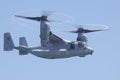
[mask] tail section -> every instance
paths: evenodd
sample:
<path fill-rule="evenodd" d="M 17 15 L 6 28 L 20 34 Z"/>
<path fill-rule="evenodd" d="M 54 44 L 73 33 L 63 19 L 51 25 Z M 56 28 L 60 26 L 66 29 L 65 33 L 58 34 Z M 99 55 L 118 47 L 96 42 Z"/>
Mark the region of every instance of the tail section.
<path fill-rule="evenodd" d="M 27 55 L 29 51 L 27 42 L 25 38 L 26 37 L 20 37 L 19 40 L 19 46 L 15 46 L 14 44 L 11 36 L 10 33 L 4 33 L 4 51 L 13 51 L 11 50 L 15 49 L 19 50 L 19 54 L 22 55 Z"/>
<path fill-rule="evenodd" d="M 28 46 L 27 42 L 25 38 L 26 37 L 20 37 L 19 40 L 19 45 L 21 45 Z"/>
<path fill-rule="evenodd" d="M 4 51 L 10 51 L 14 49 L 14 47 L 15 47 L 11 36 L 10 33 L 4 33 Z"/>
<path fill-rule="evenodd" d="M 26 40 L 25 37 L 20 37 L 19 40 L 19 45 L 25 48 L 19 49 L 19 55 L 27 55 L 28 53 L 27 49 L 25 47 L 29 46 L 28 45 Z"/>

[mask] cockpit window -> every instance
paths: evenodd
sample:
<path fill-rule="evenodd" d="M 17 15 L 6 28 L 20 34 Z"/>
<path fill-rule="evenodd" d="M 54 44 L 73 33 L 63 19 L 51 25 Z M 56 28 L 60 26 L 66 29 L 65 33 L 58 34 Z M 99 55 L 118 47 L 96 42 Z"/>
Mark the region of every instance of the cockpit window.
<path fill-rule="evenodd" d="M 78 45 L 78 47 L 85 47 L 85 44 L 83 42 L 79 42 Z"/>
<path fill-rule="evenodd" d="M 70 49 L 75 49 L 75 44 L 74 43 L 70 43 Z"/>

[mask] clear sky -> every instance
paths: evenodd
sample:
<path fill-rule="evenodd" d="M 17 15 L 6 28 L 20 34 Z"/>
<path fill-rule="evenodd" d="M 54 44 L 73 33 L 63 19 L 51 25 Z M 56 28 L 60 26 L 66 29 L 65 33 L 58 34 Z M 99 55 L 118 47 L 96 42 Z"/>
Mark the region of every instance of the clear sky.
<path fill-rule="evenodd" d="M 120 38 L 120 6 L 120 1 L 118 0 L 18 0 L 0 0 L 0 54 L 0 80 L 120 80 L 120 42 L 119 44 Z M 25 14 L 26 13 L 24 12 L 29 10 L 40 10 L 38 11 L 46 10 L 64 13 L 71 16 L 74 20 L 74 23 L 85 24 L 102 24 L 110 26 L 110 30 L 102 32 L 88 34 L 89 42 L 89 46 L 93 48 L 94 48 L 94 52 L 92 56 L 87 56 L 84 58 L 76 57 L 65 59 L 61 59 L 51 60 L 47 59 L 39 58 L 30 54 L 25 56 L 20 56 L 16 50 L 8 52 L 4 52 L 3 49 L 3 33 L 6 32 L 11 32 L 13 39 L 15 44 L 18 45 L 18 38 L 21 36 L 25 36 L 30 46 L 39 45 L 39 23 L 26 21 L 20 22 L 14 20 L 10 17 L 17 13 L 18 14 L 28 15 L 32 14 L 32 12 Z M 75 34 L 65 33 L 59 31 L 65 31 L 74 29 L 76 29 L 71 26 L 70 27 L 66 27 L 66 25 L 60 25 L 62 26 L 56 25 L 58 26 L 53 26 L 51 27 L 54 32 L 61 37 L 64 38 L 71 40 L 75 40 L 76 36 Z"/>

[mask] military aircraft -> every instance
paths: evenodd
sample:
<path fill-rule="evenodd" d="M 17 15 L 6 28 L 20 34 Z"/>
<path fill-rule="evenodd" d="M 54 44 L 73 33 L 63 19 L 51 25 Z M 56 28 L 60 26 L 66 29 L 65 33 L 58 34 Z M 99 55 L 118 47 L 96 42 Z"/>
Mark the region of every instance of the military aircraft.
<path fill-rule="evenodd" d="M 37 21 L 40 23 L 40 36 L 39 34 L 41 41 L 41 45 L 39 46 L 29 47 L 25 38 L 26 37 L 20 37 L 19 40 L 19 46 L 15 46 L 12 39 L 11 34 L 9 32 L 5 33 L 4 34 L 4 51 L 13 51 L 11 50 L 15 49 L 19 50 L 19 55 L 28 55 L 26 54 L 30 53 L 36 56 L 43 58 L 49 59 L 53 59 L 68 58 L 76 56 L 81 57 L 85 57 L 87 55 L 93 55 L 91 54 L 95 51 L 90 47 L 89 48 L 87 41 L 88 41 L 86 36 L 85 34 L 87 33 L 100 31 L 107 30 L 107 28 L 100 29 L 94 30 L 86 29 L 82 27 L 80 27 L 76 30 L 72 31 L 68 31 L 72 33 L 77 33 L 78 35 L 76 41 L 72 41 L 66 40 L 61 38 L 56 35 L 51 31 L 50 26 L 48 23 L 49 22 L 52 20 L 48 20 L 48 16 L 44 15 L 43 15 L 40 17 L 28 17 L 16 15 L 16 17 L 32 20 Z"/>

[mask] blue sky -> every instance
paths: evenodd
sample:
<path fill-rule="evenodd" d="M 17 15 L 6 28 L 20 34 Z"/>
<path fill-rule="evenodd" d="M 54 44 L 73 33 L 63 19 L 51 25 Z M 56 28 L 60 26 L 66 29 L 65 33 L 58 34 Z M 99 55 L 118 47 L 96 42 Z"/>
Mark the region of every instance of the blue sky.
<path fill-rule="evenodd" d="M 0 80 L 120 80 L 120 54 L 119 50 L 120 50 L 119 44 L 120 38 L 119 36 L 120 32 L 120 9 L 119 11 L 120 5 L 119 6 L 120 2 L 119 0 L 58 0 L 25 0 L 18 0 L 20 1 L 14 0 L 9 1 L 7 0 L 1 0 L 0 3 L 0 11 L 1 9 L 0 16 L 0 27 L 1 25 L 0 34 Z M 23 15 L 29 10 L 46 10 L 64 13 L 72 17 L 74 21 L 72 22 L 79 24 L 102 24 L 110 26 L 110 30 L 102 32 L 96 33 L 92 33 L 88 34 L 89 42 L 89 46 L 93 48 L 94 48 L 94 52 L 92 56 L 87 56 L 84 58 L 75 57 L 66 59 L 62 59 L 52 60 L 40 58 L 34 56 L 30 54 L 25 56 L 20 56 L 18 55 L 18 51 L 15 50 L 10 52 L 4 52 L 3 49 L 3 33 L 6 32 L 11 32 L 13 39 L 15 44 L 18 45 L 18 38 L 21 36 L 25 36 L 30 46 L 39 45 L 39 23 L 26 21 L 19 22 L 19 19 L 18 21 L 14 21 L 11 17 L 12 16 L 16 13 L 18 14 L 22 13 Z M 63 38 L 65 38 L 71 40 L 75 40 L 76 36 L 75 34 L 65 33 L 60 31 L 76 29 L 71 26 L 69 27 L 63 27 L 67 25 L 55 25 L 57 26 L 52 26 L 51 28 L 55 33 L 56 34 Z M 32 14 L 33 13 L 28 13 L 28 15 Z"/>

